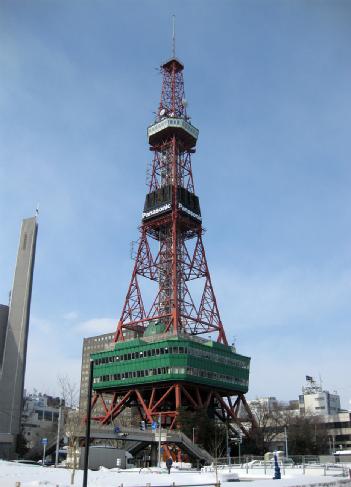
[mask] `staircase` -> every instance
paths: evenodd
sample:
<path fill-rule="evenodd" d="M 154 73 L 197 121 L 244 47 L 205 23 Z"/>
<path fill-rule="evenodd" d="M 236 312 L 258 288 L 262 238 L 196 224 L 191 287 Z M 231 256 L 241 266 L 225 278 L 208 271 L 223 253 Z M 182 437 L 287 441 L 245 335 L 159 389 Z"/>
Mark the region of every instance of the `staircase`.
<path fill-rule="evenodd" d="M 101 428 L 91 427 L 91 439 L 118 439 L 127 441 L 126 448 L 127 450 L 134 454 L 143 449 L 145 444 L 158 443 L 159 441 L 159 431 L 147 430 L 142 432 L 140 429 L 128 428 L 123 428 L 123 431 L 116 433 L 110 427 Z M 213 463 L 213 457 L 205 450 L 191 441 L 184 433 L 177 431 L 161 430 L 161 443 L 172 443 L 178 445 L 188 453 L 192 457 L 196 459 L 201 460 L 208 464 Z M 83 437 L 86 435 L 82 432 L 81 436 Z"/>

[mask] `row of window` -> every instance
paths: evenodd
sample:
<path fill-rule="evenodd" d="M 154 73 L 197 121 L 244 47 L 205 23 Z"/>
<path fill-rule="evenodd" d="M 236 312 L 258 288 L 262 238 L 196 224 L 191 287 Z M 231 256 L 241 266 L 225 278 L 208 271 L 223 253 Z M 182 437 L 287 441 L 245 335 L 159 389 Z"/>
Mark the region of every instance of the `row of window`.
<path fill-rule="evenodd" d="M 59 413 L 57 412 L 48 411 L 44 410 L 35 410 L 35 414 L 36 412 L 38 416 L 38 420 L 43 420 L 53 422 L 57 422 L 58 420 Z"/>
<path fill-rule="evenodd" d="M 248 385 L 248 380 L 214 372 L 206 371 L 206 370 L 189 367 L 161 367 L 157 368 L 134 371 L 128 371 L 120 373 L 100 376 L 94 378 L 94 383 L 97 384 L 101 382 L 116 381 L 128 379 L 152 376 L 156 375 L 177 374 L 186 374 L 204 378 L 212 379 L 226 382 L 236 384 Z"/>
<path fill-rule="evenodd" d="M 117 362 L 133 360 L 141 358 L 153 357 L 170 354 L 187 354 L 216 362 L 234 366 L 245 369 L 249 369 L 249 364 L 240 360 L 227 357 L 190 347 L 178 346 L 173 346 L 171 347 L 165 347 L 150 349 L 138 352 L 133 352 L 117 355 L 104 357 L 94 360 L 94 365 L 107 364 Z"/>

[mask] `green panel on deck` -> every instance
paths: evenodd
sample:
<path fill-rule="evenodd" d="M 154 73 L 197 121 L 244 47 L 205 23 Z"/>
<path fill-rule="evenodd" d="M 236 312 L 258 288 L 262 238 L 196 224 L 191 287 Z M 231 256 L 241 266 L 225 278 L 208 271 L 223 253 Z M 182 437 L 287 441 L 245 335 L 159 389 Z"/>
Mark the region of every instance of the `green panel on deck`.
<path fill-rule="evenodd" d="M 207 341 L 191 337 L 163 335 L 157 341 L 157 335 L 163 331 L 161 323 L 154 323 L 147 334 L 143 335 L 146 339 L 135 339 L 116 343 L 114 349 L 96 353 L 91 355 L 94 361 L 94 390 L 123 389 L 127 386 L 151 384 L 162 382 L 183 381 L 215 387 L 231 391 L 246 393 L 248 389 L 250 358 L 236 353 L 231 347 L 211 341 Z"/>

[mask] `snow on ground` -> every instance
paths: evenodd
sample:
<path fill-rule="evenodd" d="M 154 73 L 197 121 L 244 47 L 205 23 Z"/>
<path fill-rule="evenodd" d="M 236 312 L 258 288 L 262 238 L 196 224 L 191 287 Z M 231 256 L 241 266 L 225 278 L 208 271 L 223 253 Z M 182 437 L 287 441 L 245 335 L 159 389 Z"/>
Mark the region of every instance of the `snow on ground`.
<path fill-rule="evenodd" d="M 101 471 L 88 471 L 88 487 L 120 487 L 123 483 L 123 487 L 144 487 L 148 484 L 155 486 L 172 486 L 174 481 L 175 486 L 210 484 L 216 482 L 215 472 L 175 471 L 169 475 L 164 469 L 148 469 L 112 470 L 102 469 Z M 0 461 L 0 487 L 16 487 L 16 482 L 21 482 L 21 487 L 70 487 L 71 471 L 64 468 L 44 467 L 33 465 L 18 464 L 10 462 Z M 323 487 L 323 484 L 329 484 L 324 487 L 351 487 L 351 479 L 346 479 L 320 476 L 300 475 L 273 481 L 268 475 L 266 480 L 254 480 L 252 487 L 299 487 L 305 485 L 309 487 Z M 222 487 L 233 487 L 233 483 L 227 482 L 229 471 L 218 472 Z M 82 487 L 83 471 L 76 471 L 74 487 Z M 242 474 L 243 481 L 245 476 L 245 470 Z M 240 473 L 240 469 L 235 469 L 235 471 Z"/>

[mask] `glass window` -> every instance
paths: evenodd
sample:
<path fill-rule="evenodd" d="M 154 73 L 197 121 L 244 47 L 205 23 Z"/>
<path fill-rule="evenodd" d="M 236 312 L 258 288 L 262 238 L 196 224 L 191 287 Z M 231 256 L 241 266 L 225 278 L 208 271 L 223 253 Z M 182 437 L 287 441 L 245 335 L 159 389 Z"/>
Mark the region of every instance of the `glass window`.
<path fill-rule="evenodd" d="M 169 351 L 168 347 L 165 347 L 164 352 L 166 354 L 170 353 L 169 352 Z"/>
<path fill-rule="evenodd" d="M 160 349 L 156 349 L 156 355 L 160 355 Z"/>
<path fill-rule="evenodd" d="M 155 349 L 152 349 L 151 351 L 151 355 L 154 356 L 155 356 Z"/>
<path fill-rule="evenodd" d="M 184 347 L 179 347 L 179 353 L 182 354 L 184 353 Z"/>
<path fill-rule="evenodd" d="M 43 411 L 39 410 L 34 411 L 38 414 L 38 419 L 41 420 L 43 419 Z"/>
<path fill-rule="evenodd" d="M 52 412 L 48 411 L 44 411 L 44 420 L 47 421 L 52 421 Z"/>

